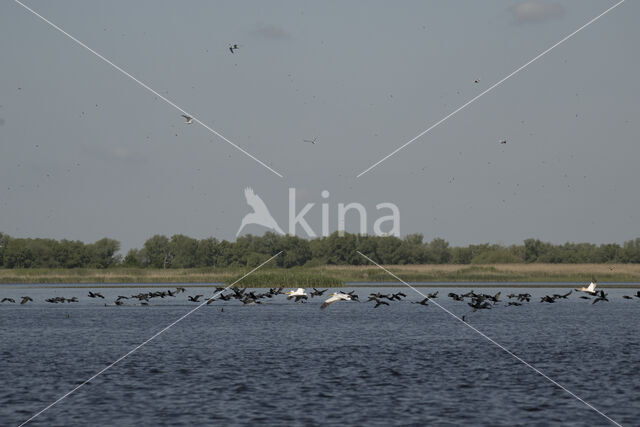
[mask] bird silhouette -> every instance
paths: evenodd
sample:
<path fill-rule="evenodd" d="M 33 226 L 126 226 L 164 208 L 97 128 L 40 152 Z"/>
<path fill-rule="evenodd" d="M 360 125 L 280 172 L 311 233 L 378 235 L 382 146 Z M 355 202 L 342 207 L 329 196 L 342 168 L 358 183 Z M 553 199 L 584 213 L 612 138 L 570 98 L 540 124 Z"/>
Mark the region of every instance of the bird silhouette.
<path fill-rule="evenodd" d="M 192 124 L 193 122 L 193 117 L 191 117 L 187 115 L 180 115 L 186 120 L 185 123 L 188 124 Z"/>
<path fill-rule="evenodd" d="M 281 234 L 285 234 L 270 213 L 266 205 L 263 201 L 251 188 L 247 187 L 244 192 L 247 203 L 253 210 L 253 212 L 246 215 L 242 220 L 241 225 L 236 235 L 237 237 L 246 225 L 253 224 L 257 224 L 276 231 Z"/>

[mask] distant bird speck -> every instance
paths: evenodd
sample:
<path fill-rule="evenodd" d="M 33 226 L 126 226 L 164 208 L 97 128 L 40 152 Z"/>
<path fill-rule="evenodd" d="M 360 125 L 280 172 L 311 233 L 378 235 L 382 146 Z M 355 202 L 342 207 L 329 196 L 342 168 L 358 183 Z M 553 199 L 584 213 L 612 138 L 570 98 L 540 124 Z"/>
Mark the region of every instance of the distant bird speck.
<path fill-rule="evenodd" d="M 507 140 L 500 140 L 500 142 L 499 140 L 500 144 L 506 144 L 507 142 Z"/>
<path fill-rule="evenodd" d="M 233 44 L 229 46 L 229 49 L 231 53 L 234 53 L 235 50 L 239 49 L 240 46 L 237 44 Z"/>
<path fill-rule="evenodd" d="M 186 120 L 185 123 L 188 124 L 192 124 L 193 122 L 193 118 L 187 115 L 180 115 Z"/>
<path fill-rule="evenodd" d="M 316 137 L 311 140 L 304 139 L 303 141 L 306 142 L 310 143 L 315 144 L 317 140 L 317 137 Z"/>

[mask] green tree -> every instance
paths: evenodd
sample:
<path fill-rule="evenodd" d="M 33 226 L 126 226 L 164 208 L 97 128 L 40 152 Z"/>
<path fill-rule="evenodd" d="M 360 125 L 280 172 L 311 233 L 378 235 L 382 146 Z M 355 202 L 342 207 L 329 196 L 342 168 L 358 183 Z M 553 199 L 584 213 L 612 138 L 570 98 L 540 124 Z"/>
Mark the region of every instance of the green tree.
<path fill-rule="evenodd" d="M 441 238 L 435 238 L 428 244 L 427 249 L 427 256 L 429 261 L 438 264 L 442 264 L 449 263 L 452 257 L 449 247 L 449 243 Z"/>
<path fill-rule="evenodd" d="M 140 250 L 133 248 L 128 251 L 122 263 L 122 267 L 142 267 L 142 255 Z"/>
<path fill-rule="evenodd" d="M 171 237 L 169 244 L 169 252 L 173 255 L 171 263 L 171 268 L 191 268 L 197 266 L 197 254 L 198 242 L 196 239 L 179 234 Z"/>
<path fill-rule="evenodd" d="M 170 268 L 173 256 L 170 250 L 170 243 L 168 238 L 163 235 L 155 235 L 144 243 L 142 258 L 143 260 L 143 265 L 158 268 Z"/>
<path fill-rule="evenodd" d="M 280 251 L 284 252 L 274 260 L 279 267 L 289 268 L 303 265 L 312 258 L 312 252 L 308 241 L 299 237 L 287 235 L 282 237 L 278 243 L 277 247 L 273 249 L 273 253 L 267 255 L 272 256 Z"/>
<path fill-rule="evenodd" d="M 10 236 L 6 234 L 0 233 L 0 267 L 5 265 L 4 264 L 4 253 L 10 239 Z"/>
<path fill-rule="evenodd" d="M 107 268 L 116 265 L 120 260 L 116 254 L 120 248 L 120 243 L 113 239 L 103 238 L 90 245 L 87 245 L 87 251 L 89 258 L 89 266 L 96 268 Z"/>
<path fill-rule="evenodd" d="M 27 239 L 17 238 L 19 239 L 10 239 L 4 252 L 4 266 L 7 268 L 29 268 L 33 266 L 35 258 Z"/>

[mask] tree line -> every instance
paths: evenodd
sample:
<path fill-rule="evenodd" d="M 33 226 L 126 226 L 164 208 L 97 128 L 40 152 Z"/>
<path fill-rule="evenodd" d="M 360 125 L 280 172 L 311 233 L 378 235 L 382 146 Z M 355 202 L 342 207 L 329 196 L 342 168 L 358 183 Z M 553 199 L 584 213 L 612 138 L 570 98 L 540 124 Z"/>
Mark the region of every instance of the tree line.
<path fill-rule="evenodd" d="M 521 263 L 640 263 L 640 237 L 620 245 L 615 243 L 597 245 L 589 243 L 566 243 L 557 245 L 534 239 L 526 239 L 522 245 L 475 244 L 464 247 L 452 247 L 446 240 L 438 238 L 425 242 L 422 234 L 413 234 L 400 238 L 393 236 L 369 236 L 346 233 L 341 237 L 337 232 L 329 236 L 309 240 L 298 237 L 267 233 L 262 236 L 245 235 L 233 242 L 209 238 L 199 240 L 181 234 L 170 236 L 156 235 L 148 239 L 140 249 L 130 249 L 125 256 L 119 255 L 120 243 L 113 239 L 105 238 L 89 244 L 78 241 L 31 238 L 14 238 L 0 232 L 0 265 L 4 268 L 106 268 L 114 267 L 167 268 L 226 267 L 256 267 L 282 250 L 282 254 L 272 261 L 279 267 L 311 266 L 328 264 L 341 265 L 364 265 L 369 263 L 358 251 L 381 264 L 474 264 Z"/>

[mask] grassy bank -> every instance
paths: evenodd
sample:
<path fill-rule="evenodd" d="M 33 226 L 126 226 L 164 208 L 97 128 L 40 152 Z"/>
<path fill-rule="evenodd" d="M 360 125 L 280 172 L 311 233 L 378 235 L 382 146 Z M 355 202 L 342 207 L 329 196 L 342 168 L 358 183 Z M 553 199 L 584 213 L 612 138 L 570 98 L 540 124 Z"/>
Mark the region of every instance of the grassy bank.
<path fill-rule="evenodd" d="M 594 276 L 601 282 L 625 282 L 640 283 L 640 265 L 636 264 L 498 264 L 494 265 L 426 265 L 384 266 L 397 275 L 408 282 L 589 282 Z M 231 283 L 251 269 L 155 269 L 115 268 L 106 270 L 94 269 L 74 269 L 70 270 L 56 269 L 0 269 L 0 284 L 84 283 L 90 284 L 101 283 L 139 283 L 143 284 L 158 283 Z M 245 278 L 237 284 L 254 287 L 263 286 L 339 286 L 345 282 L 392 282 L 396 280 L 375 266 L 319 266 L 315 267 L 288 269 L 264 268 Z"/>

